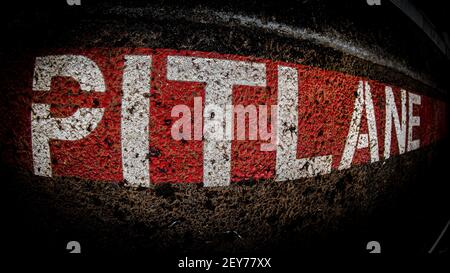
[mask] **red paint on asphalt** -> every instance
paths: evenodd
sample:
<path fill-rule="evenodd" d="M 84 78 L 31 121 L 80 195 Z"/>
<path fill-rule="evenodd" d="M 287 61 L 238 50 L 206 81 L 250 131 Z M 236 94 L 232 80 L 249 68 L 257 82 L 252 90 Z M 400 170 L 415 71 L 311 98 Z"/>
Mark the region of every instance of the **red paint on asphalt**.
<path fill-rule="evenodd" d="M 72 176 L 93 180 L 122 181 L 120 121 L 121 109 L 122 79 L 125 54 L 152 54 L 152 86 L 150 98 L 150 175 L 152 183 L 169 182 L 202 182 L 203 166 L 202 140 L 176 141 L 171 136 L 170 129 L 176 119 L 171 117 L 171 109 L 178 104 L 188 105 L 193 112 L 194 97 L 204 96 L 204 84 L 198 83 L 170 81 L 166 79 L 166 60 L 168 55 L 179 55 L 258 62 L 266 64 L 267 87 L 235 86 L 233 90 L 233 104 L 275 105 L 277 101 L 277 65 L 283 65 L 297 68 L 299 73 L 299 124 L 297 158 L 325 155 L 333 155 L 333 170 L 338 167 L 345 145 L 353 110 L 356 91 L 360 80 L 368 80 L 371 87 L 376 117 L 380 159 L 383 160 L 385 111 L 385 84 L 355 76 L 298 64 L 292 64 L 241 56 L 212 53 L 158 49 L 92 49 L 88 50 L 55 50 L 51 54 L 78 54 L 86 56 L 95 62 L 103 73 L 106 85 L 106 93 L 84 93 L 79 91 L 78 83 L 68 78 L 54 78 L 51 92 L 33 92 L 31 84 L 35 57 L 49 55 L 49 53 L 30 56 L 21 68 L 21 82 L 13 82 L 8 88 L 10 100 L 0 113 L 13 115 L 6 124 L 10 134 L 2 133 L 1 141 L 6 146 L 2 159 L 32 171 L 30 106 L 32 102 L 52 103 L 52 115 L 62 117 L 71 115 L 77 107 L 105 107 L 104 116 L 95 130 L 85 138 L 77 141 L 51 140 L 51 151 L 53 176 Z M 232 182 L 250 179 L 269 179 L 275 176 L 275 151 L 269 152 L 259 150 L 262 141 L 232 141 Z M 447 136 L 447 105 L 441 101 L 422 95 L 421 105 L 415 106 L 415 114 L 421 117 L 421 125 L 414 128 L 414 139 L 420 139 L 421 148 Z M 352 164 L 370 163 L 369 148 L 356 151 Z M 396 135 L 392 132 L 391 155 L 398 155 Z M 400 108 L 400 88 L 392 86 L 398 110 Z M 367 132 L 367 125 L 363 114 L 361 132 Z M 421 90 L 406 90 L 413 93 Z"/>

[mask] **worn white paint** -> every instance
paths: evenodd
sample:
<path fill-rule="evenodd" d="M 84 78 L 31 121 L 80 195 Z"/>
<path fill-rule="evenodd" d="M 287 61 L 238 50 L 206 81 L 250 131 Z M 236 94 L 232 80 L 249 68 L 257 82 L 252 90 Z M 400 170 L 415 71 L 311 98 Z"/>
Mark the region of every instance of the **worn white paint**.
<path fill-rule="evenodd" d="M 408 141 L 407 152 L 412 151 L 418 149 L 420 146 L 420 139 L 417 139 L 413 140 L 413 128 L 417 126 L 420 126 L 420 116 L 414 116 L 413 111 L 414 113 L 414 105 L 420 105 L 421 103 L 421 96 L 415 94 L 410 92 L 408 92 L 409 105 L 408 106 L 408 138 L 407 143 Z"/>
<path fill-rule="evenodd" d="M 215 126 L 210 126 L 210 123 L 215 123 L 219 121 L 224 134 L 228 134 L 224 130 L 230 130 L 231 127 L 226 125 L 227 121 L 231 121 L 232 111 L 225 111 L 227 106 L 232 104 L 232 89 L 234 85 L 266 86 L 266 68 L 264 63 L 258 63 L 193 57 L 177 56 L 169 56 L 167 60 L 167 80 L 202 82 L 206 84 L 205 91 L 205 109 L 203 114 L 204 118 L 203 130 L 205 139 L 203 145 L 204 164 L 203 165 L 203 184 L 206 186 L 224 186 L 229 185 L 231 176 L 231 140 L 224 138 L 220 140 L 212 139 L 209 137 L 214 135 Z M 224 116 L 214 115 L 206 111 L 208 106 L 213 104 L 224 110 Z"/>
<path fill-rule="evenodd" d="M 203 126 L 202 119 L 203 111 L 202 113 L 203 106 L 203 102 L 201 97 L 195 97 L 194 100 L 194 140 L 202 140 L 203 136 Z"/>
<path fill-rule="evenodd" d="M 386 85 L 385 90 L 386 99 L 385 128 L 384 158 L 387 159 L 390 157 L 391 149 L 392 123 L 394 124 L 398 146 L 399 154 L 403 154 L 405 152 L 406 142 L 406 122 L 407 108 L 406 110 L 407 93 L 405 90 L 401 89 L 401 118 L 400 120 L 392 88 Z"/>
<path fill-rule="evenodd" d="M 343 154 L 338 169 L 340 170 L 349 168 L 351 166 L 356 149 L 369 148 L 371 160 L 372 163 L 379 160 L 379 153 L 377 132 L 375 115 L 370 86 L 367 81 L 360 81 L 358 85 L 357 94 L 356 98 L 348 135 L 346 141 Z M 368 134 L 364 134 L 360 133 L 362 115 L 364 110 L 366 114 L 368 129 Z"/>
<path fill-rule="evenodd" d="M 151 72 L 152 59 L 151 56 L 137 55 L 129 55 L 125 57 L 125 65 L 123 75 L 122 91 L 123 89 L 121 116 L 121 137 L 123 177 L 129 186 L 150 186 L 149 161 L 148 155 L 149 151 L 149 139 L 150 101 L 149 96 L 150 92 Z"/>
<path fill-rule="evenodd" d="M 170 55 L 167 59 L 167 80 L 198 82 L 205 83 L 205 105 L 202 112 L 202 98 L 194 98 L 194 139 L 199 140 L 203 138 L 203 182 L 205 186 L 222 186 L 229 185 L 231 177 L 231 143 L 234 131 L 234 114 L 237 113 L 237 140 L 245 140 L 245 115 L 249 112 L 249 140 L 256 140 L 258 123 L 256 106 L 232 106 L 232 90 L 234 85 L 266 86 L 266 66 L 262 63 Z M 267 106 L 260 106 L 259 127 L 262 140 L 272 140 L 265 146 L 261 145 L 261 150 L 271 151 L 276 147 L 276 181 L 291 180 L 325 174 L 331 172 L 332 155 L 297 159 L 298 136 L 302 133 L 298 125 L 299 76 L 296 68 L 279 65 L 278 70 L 278 106 L 272 106 L 271 134 L 267 130 Z M 149 147 L 150 100 L 152 57 L 145 55 L 126 55 L 125 60 L 122 88 L 123 92 L 121 114 L 121 137 L 123 178 L 132 186 L 150 186 Z M 103 116 L 104 108 L 80 108 L 72 116 L 64 118 L 55 118 L 50 115 L 51 104 L 33 103 L 32 107 L 31 124 L 34 173 L 38 175 L 52 177 L 52 170 L 49 140 L 79 140 L 86 137 L 96 128 Z M 95 63 L 87 57 L 74 55 L 54 55 L 36 58 L 33 85 L 33 91 L 49 91 L 54 76 L 71 77 L 77 81 L 83 91 L 91 91 L 104 92 L 106 88 L 102 73 Z M 338 168 L 342 170 L 350 167 L 356 150 L 369 148 L 371 162 L 379 161 L 379 152 L 375 113 L 370 86 L 367 81 L 359 81 L 350 125 L 342 157 Z M 384 148 L 384 158 L 389 158 L 391 151 L 392 131 L 394 126 L 400 154 L 420 148 L 420 139 L 413 139 L 413 129 L 420 125 L 420 116 L 414 116 L 414 106 L 421 105 L 421 96 L 401 90 L 401 108 L 399 113 L 392 88 L 386 85 L 385 90 L 386 102 Z M 176 122 L 172 128 L 172 135 L 176 135 L 173 139 L 192 139 L 190 107 L 185 106 L 177 111 L 172 111 L 172 117 L 183 113 L 184 119 L 178 120 L 184 127 L 189 127 L 189 131 L 181 132 Z M 368 133 L 361 133 L 361 122 L 364 111 L 367 119 Z"/>
<path fill-rule="evenodd" d="M 297 159 L 297 147 L 299 130 L 298 125 L 298 100 L 299 94 L 298 71 L 294 68 L 282 66 L 278 66 L 278 96 L 277 119 L 277 135 L 276 140 L 277 144 L 276 161 L 276 180 L 279 181 L 298 179 L 304 177 L 312 177 L 318 175 L 322 175 L 331 172 L 332 155 Z"/>
<path fill-rule="evenodd" d="M 226 121 L 224 118 L 225 116 L 225 109 L 220 106 L 216 104 L 205 104 L 204 111 L 204 120 L 206 121 L 203 126 L 204 134 L 203 134 L 205 141 L 218 142 L 225 140 L 225 135 Z M 228 141 L 231 139 L 226 139 Z"/>
<path fill-rule="evenodd" d="M 51 104 L 32 103 L 31 124 L 33 163 L 34 173 L 37 175 L 51 177 L 52 173 L 51 158 L 49 140 L 79 140 L 90 134 L 96 127 L 102 118 L 104 109 L 102 108 L 79 108 L 72 116 L 65 118 L 53 118 L 50 111 Z M 33 82 L 33 91 L 50 91 L 52 78 L 56 76 L 66 77 L 70 77 L 76 80 L 79 84 L 82 91 L 91 92 L 89 91 L 105 92 L 105 86 L 104 79 L 100 70 L 94 62 L 85 56 L 73 55 L 50 55 L 52 56 L 38 57 L 36 58 Z"/>

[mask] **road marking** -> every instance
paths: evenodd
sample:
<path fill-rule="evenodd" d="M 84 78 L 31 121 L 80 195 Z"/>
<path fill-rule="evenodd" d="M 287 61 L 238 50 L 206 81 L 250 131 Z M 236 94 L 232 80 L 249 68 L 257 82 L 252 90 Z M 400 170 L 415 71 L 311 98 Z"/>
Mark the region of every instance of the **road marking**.
<path fill-rule="evenodd" d="M 447 121 L 448 106 L 445 102 L 420 94 L 365 78 L 308 66 L 248 57 L 207 52 L 181 51 L 166 49 L 123 49 L 79 49 L 76 56 L 72 50 L 58 50 L 59 55 L 30 56 L 29 66 L 22 69 L 35 70 L 33 83 L 23 92 L 31 97 L 28 101 L 12 96 L 11 105 L 20 105 L 20 109 L 33 109 L 25 114 L 15 113 L 18 127 L 11 128 L 13 135 L 24 136 L 17 139 L 24 154 L 32 152 L 31 164 L 25 159 L 17 163 L 41 176 L 72 176 L 90 180 L 127 181 L 130 185 L 147 187 L 162 182 L 202 183 L 206 186 L 226 186 L 233 182 L 251 179 L 295 180 L 300 178 L 327 174 L 332 171 L 384 160 L 434 143 L 448 134 Z M 183 126 L 191 127 L 193 121 L 194 129 L 185 131 Z"/>

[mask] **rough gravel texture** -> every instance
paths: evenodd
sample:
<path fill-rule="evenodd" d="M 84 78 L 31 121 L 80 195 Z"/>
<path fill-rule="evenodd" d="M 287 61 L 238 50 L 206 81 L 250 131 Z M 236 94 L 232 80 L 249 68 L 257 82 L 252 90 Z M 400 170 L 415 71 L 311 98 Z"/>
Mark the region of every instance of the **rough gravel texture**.
<path fill-rule="evenodd" d="M 9 232 L 5 236 L 13 251 L 22 249 L 32 242 L 41 245 L 43 250 L 61 252 L 68 240 L 79 240 L 86 252 L 121 253 L 245 253 L 301 250 L 305 252 L 347 250 L 351 252 L 365 251 L 364 243 L 377 236 L 393 240 L 390 251 L 402 249 L 425 252 L 434 239 L 425 235 L 416 245 L 407 239 L 409 235 L 435 233 L 431 224 L 445 218 L 447 203 L 443 197 L 447 189 L 439 175 L 443 174 L 448 146 L 446 141 L 384 162 L 362 166 L 320 177 L 287 182 L 263 181 L 244 181 L 225 188 L 207 188 L 194 184 L 162 184 L 153 189 L 131 189 L 119 183 L 94 182 L 71 178 L 45 178 L 33 176 L 28 172 L 2 163 L 1 177 L 4 184 L 6 225 Z M 397 72 L 310 42 L 296 40 L 234 26 L 208 25 L 185 21 L 156 18 L 136 18 L 105 13 L 105 5 L 72 12 L 65 7 L 56 15 L 44 9 L 11 14 L 6 34 L 14 35 L 3 47 L 0 57 L 2 61 L 2 86 L 12 80 L 17 70 L 6 67 L 20 67 L 20 55 L 38 48 L 71 47 L 135 47 L 184 49 L 244 55 L 305 64 L 367 77 L 408 89 L 413 89 L 430 96 L 448 100 L 447 95 Z M 414 26 L 394 10 L 387 7 L 386 12 L 395 16 L 380 16 L 363 6 L 356 6 L 344 1 L 332 11 L 325 7 L 324 1 L 300 1 L 287 10 L 250 1 L 238 1 L 242 4 L 220 6 L 210 3 L 173 4 L 168 1 L 158 5 L 170 10 L 180 6 L 186 9 L 202 7 L 233 12 L 250 13 L 260 17 L 306 27 L 325 33 L 339 32 L 349 39 L 368 45 L 374 44 L 420 73 L 427 74 L 442 90 L 447 90 L 448 64 Z M 143 3 L 136 3 L 137 10 L 142 7 Z M 1 151 L 10 149 L 2 144 Z M 3 104 L 6 98 L 0 97 Z"/>

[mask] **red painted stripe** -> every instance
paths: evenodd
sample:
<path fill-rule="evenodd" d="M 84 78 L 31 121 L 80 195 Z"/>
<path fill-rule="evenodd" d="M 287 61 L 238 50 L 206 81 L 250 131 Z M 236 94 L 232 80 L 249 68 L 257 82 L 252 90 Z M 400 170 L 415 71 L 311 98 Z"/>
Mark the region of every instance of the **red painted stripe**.
<path fill-rule="evenodd" d="M 94 180 L 122 181 L 121 145 L 120 128 L 122 76 L 124 65 L 124 56 L 128 54 L 152 54 L 152 87 L 150 99 L 150 135 L 151 155 L 150 174 L 152 183 L 169 182 L 202 182 L 203 168 L 202 140 L 174 141 L 170 133 L 171 126 L 176 119 L 171 117 L 171 108 L 179 104 L 186 104 L 193 112 L 194 97 L 204 96 L 204 83 L 175 82 L 166 80 L 166 60 L 169 55 L 193 56 L 265 63 L 267 72 L 267 87 L 235 86 L 233 90 L 233 104 L 260 104 L 273 105 L 277 103 L 277 66 L 281 64 L 297 68 L 299 72 L 299 136 L 297 152 L 298 158 L 333 154 L 333 170 L 338 167 L 344 148 L 353 111 L 355 96 L 359 80 L 368 80 L 371 87 L 376 116 L 380 159 L 383 161 L 385 112 L 385 84 L 355 76 L 298 64 L 290 64 L 255 58 L 213 53 L 159 49 L 92 49 L 88 50 L 55 50 L 51 54 L 79 54 L 88 57 L 98 65 L 103 74 L 106 84 L 106 93 L 80 93 L 78 84 L 69 78 L 57 78 L 53 80 L 51 92 L 33 92 L 31 84 L 35 57 L 47 55 L 51 52 L 30 56 L 21 68 L 20 77 L 8 88 L 11 100 L 1 112 L 14 113 L 14 120 L 7 124 L 12 133 L 2 135 L 2 142 L 14 148 L 4 150 L 4 159 L 32 170 L 30 119 L 31 102 L 52 103 L 52 113 L 56 116 L 69 116 L 78 106 L 106 108 L 102 121 L 92 133 L 84 139 L 75 141 L 51 140 L 52 167 L 54 176 L 73 176 Z M 273 178 L 275 174 L 275 152 L 260 151 L 261 141 L 241 141 L 233 140 L 232 145 L 232 181 L 236 182 L 245 179 L 264 179 Z M 415 114 L 420 116 L 422 124 L 414 129 L 414 138 L 421 140 L 421 147 L 435 142 L 448 134 L 447 127 L 448 106 L 444 102 L 421 95 L 422 103 L 415 108 Z M 355 154 L 353 164 L 362 164 L 370 162 L 369 149 L 362 149 Z M 397 141 L 393 130 L 391 146 L 392 155 L 398 154 Z M 400 88 L 393 87 L 398 110 L 400 110 Z M 363 114 L 362 132 L 367 132 L 367 125 Z M 406 90 L 413 93 L 420 90 Z"/>

